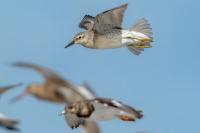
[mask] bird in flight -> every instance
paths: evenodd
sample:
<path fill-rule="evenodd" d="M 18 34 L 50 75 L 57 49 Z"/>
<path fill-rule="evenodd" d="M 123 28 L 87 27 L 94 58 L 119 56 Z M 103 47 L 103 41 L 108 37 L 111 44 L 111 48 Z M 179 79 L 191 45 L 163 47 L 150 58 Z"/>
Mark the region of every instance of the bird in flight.
<path fill-rule="evenodd" d="M 29 85 L 25 91 L 16 97 L 11 100 L 13 101 L 17 101 L 26 96 L 31 94 L 32 95 L 39 99 L 51 102 L 58 103 L 69 104 L 78 101 L 95 98 L 96 97 L 93 91 L 89 85 L 85 83 L 83 85 L 79 86 L 74 86 L 70 81 L 66 80 L 61 76 L 54 72 L 48 69 L 34 64 L 23 62 L 16 62 L 12 64 L 14 65 L 14 66 L 23 68 L 32 69 L 38 72 L 43 76 L 45 80 L 44 82 L 39 84 L 37 83 L 33 83 Z M 87 120 L 83 126 L 82 124 L 83 129 L 88 133 L 100 133 L 100 130 L 97 123 L 93 121 Z"/>
<path fill-rule="evenodd" d="M 69 44 L 64 47 L 67 48 L 73 45 L 74 44 L 80 44 L 85 47 L 93 49 L 110 49 L 114 48 L 127 47 L 133 54 L 138 55 L 143 51 L 144 51 L 144 48 L 150 48 L 151 46 L 151 42 L 153 41 L 152 34 L 152 30 L 149 23 L 148 22 L 145 18 L 139 20 L 135 25 L 128 29 L 127 30 L 122 28 L 122 24 L 124 13 L 127 8 L 128 4 L 124 4 L 120 6 L 119 6 L 96 15 L 96 17 L 91 16 L 89 15 L 85 15 L 81 21 L 79 25 L 79 27 L 85 29 L 85 31 L 80 33 L 76 34 L 72 40 Z"/>
<path fill-rule="evenodd" d="M 4 114 L 0 113 L 0 127 L 6 128 L 6 129 L 14 131 L 19 131 L 19 129 L 15 126 L 20 123 L 18 122 L 20 121 L 13 119 L 7 118 Z"/>
<path fill-rule="evenodd" d="M 60 113 L 60 115 L 64 115 L 65 119 L 68 124 L 72 129 L 75 128 L 79 127 L 80 125 L 84 125 L 85 121 L 88 120 L 98 121 L 109 120 L 116 118 L 118 118 L 124 121 L 134 121 L 143 117 L 142 112 L 142 111 L 137 110 L 123 103 L 112 99 L 100 98 L 96 98 L 94 99 L 81 101 L 75 102 L 65 107 L 64 111 Z"/>

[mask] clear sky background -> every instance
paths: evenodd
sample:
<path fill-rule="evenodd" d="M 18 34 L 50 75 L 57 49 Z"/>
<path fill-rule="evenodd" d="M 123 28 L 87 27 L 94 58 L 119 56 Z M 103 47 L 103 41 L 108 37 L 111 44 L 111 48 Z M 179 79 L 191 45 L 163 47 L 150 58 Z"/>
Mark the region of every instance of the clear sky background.
<path fill-rule="evenodd" d="M 156 0 L 146 1 L 148 0 L 104 0 L 98 1 L 90 0 L 78 1 L 58 0 L 0 0 L 0 86 L 24 81 L 25 85 L 4 95 L 0 100 L 0 111 L 6 114 L 7 116 L 21 120 L 20 127 L 23 133 L 80 133 L 79 129 L 77 130 L 71 130 L 64 121 L 63 117 L 59 117 L 58 113 L 63 110 L 63 105 L 53 104 L 39 100 L 31 96 L 27 97 L 15 104 L 9 104 L 9 99 L 20 93 L 29 83 L 36 82 L 42 82 L 42 77 L 32 71 L 25 70 L 9 66 L 8 63 L 15 61 L 25 61 L 38 64 L 52 69 L 78 85 L 84 81 L 88 81 L 100 97 L 110 97 L 124 102 L 136 108 L 144 110 L 144 118 L 134 123 L 124 122 L 116 120 L 99 123 L 104 133 L 116 132 L 117 133 L 134 133 L 138 131 L 146 131 L 150 133 L 196 133 L 200 132 L 199 124 L 200 114 L 199 116 L 200 108 L 199 104 L 200 98 L 200 62 L 199 57 L 200 27 L 199 0 L 170 0 L 166 1 Z M 82 31 L 78 26 L 79 22 L 85 14 L 95 15 L 100 12 L 118 6 L 124 3 L 128 3 L 129 5 L 124 17 L 123 28 L 131 27 L 139 19 L 143 17 L 147 18 L 152 26 L 154 34 L 154 39 L 153 48 L 144 50 L 146 51 L 139 56 L 135 56 L 125 48 L 109 50 L 97 50 L 87 49 L 78 45 L 64 50 L 64 47 L 76 33 Z M 0 129 L 0 133 L 5 133 L 8 131 Z"/>

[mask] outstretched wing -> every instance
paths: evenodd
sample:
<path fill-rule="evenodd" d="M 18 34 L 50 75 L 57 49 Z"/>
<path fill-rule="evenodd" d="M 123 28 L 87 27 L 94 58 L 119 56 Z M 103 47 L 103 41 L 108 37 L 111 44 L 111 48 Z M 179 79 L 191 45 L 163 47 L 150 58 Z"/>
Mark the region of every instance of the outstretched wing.
<path fill-rule="evenodd" d="M 143 117 L 142 112 L 143 111 L 139 111 L 130 106 L 118 101 L 112 99 L 102 98 L 96 98 L 92 101 L 94 101 L 95 105 L 98 105 L 100 109 L 100 106 L 102 106 L 101 109 L 105 111 L 107 110 L 108 111 L 112 111 L 116 117 L 118 117 L 123 120 L 127 120 L 136 121 L 134 120 L 139 119 Z M 99 103 L 101 104 L 98 104 Z"/>
<path fill-rule="evenodd" d="M 95 17 L 89 15 L 85 15 L 81 21 L 79 25 L 79 27 L 87 30 L 92 29 L 94 25 Z"/>
<path fill-rule="evenodd" d="M 103 13 L 98 14 L 95 18 L 93 30 L 94 31 L 98 33 L 104 33 L 104 31 L 112 28 L 121 28 L 124 13 L 127 8 L 128 4 L 124 4 L 120 6 L 103 12 Z"/>
<path fill-rule="evenodd" d="M 65 85 L 66 83 L 66 81 L 60 76 L 54 72 L 46 68 L 42 67 L 41 66 L 30 63 L 22 62 L 16 62 L 12 64 L 15 66 L 25 68 L 32 69 L 38 72 L 42 75 L 43 75 L 47 82 L 48 81 L 53 82 L 53 83 L 57 83 L 61 85 Z"/>
<path fill-rule="evenodd" d="M 143 111 L 141 110 L 137 110 L 134 108 L 128 105 L 118 101 L 114 100 L 112 100 L 113 104 L 118 105 L 118 108 L 126 113 L 132 114 L 130 115 L 134 117 L 132 117 L 135 121 L 137 119 L 141 119 L 143 117 L 143 113 L 142 115 Z"/>
<path fill-rule="evenodd" d="M 61 87 L 61 89 L 58 89 L 57 92 L 64 97 L 67 104 L 74 103 L 72 102 L 80 101 L 88 99 L 94 99 L 96 96 L 94 92 L 90 86 L 88 85 L 90 84 L 84 83 L 83 85 L 69 89 L 65 89 L 65 87 Z"/>
<path fill-rule="evenodd" d="M 84 96 L 83 96 L 78 92 L 76 87 L 72 87 L 74 88 L 70 87 L 70 88 L 63 86 L 58 87 L 61 89 L 57 89 L 57 93 L 65 99 L 66 104 L 68 104 L 78 101 L 84 100 L 85 99 Z"/>
<path fill-rule="evenodd" d="M 77 87 L 77 91 L 86 99 L 93 99 L 97 96 L 96 95 L 94 91 L 90 85 L 88 83 L 84 82 L 82 85 Z"/>

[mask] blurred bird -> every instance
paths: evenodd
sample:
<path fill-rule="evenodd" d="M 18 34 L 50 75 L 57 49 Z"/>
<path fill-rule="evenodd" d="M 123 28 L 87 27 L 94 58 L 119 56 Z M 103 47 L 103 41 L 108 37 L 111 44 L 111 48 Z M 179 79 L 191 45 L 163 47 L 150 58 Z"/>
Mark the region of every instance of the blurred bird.
<path fill-rule="evenodd" d="M 19 131 L 19 129 L 15 126 L 20 123 L 18 122 L 20 121 L 18 121 L 14 119 L 10 119 L 5 116 L 1 113 L 0 114 L 0 127 L 6 128 L 6 129 L 15 131 Z"/>
<path fill-rule="evenodd" d="M 153 34 L 150 25 L 147 20 L 143 18 L 143 19 L 139 20 L 136 24 L 127 30 L 123 29 L 121 27 L 125 10 L 127 9 L 128 4 L 124 4 L 120 6 L 103 12 L 99 14 L 95 17 L 89 15 L 85 15 L 79 25 L 80 28 L 86 29 L 86 31 L 76 34 L 73 39 L 65 48 L 69 48 L 68 47 L 73 45 L 74 44 L 80 44 L 85 47 L 95 49 L 109 49 L 114 48 L 127 47 L 130 51 L 136 55 L 139 55 L 144 49 L 145 48 L 149 48 L 151 47 L 150 43 L 153 41 L 152 34 Z"/>
<path fill-rule="evenodd" d="M 85 120 L 101 121 L 106 120 L 110 120 L 116 118 L 118 118 L 124 121 L 135 121 L 136 119 L 140 119 L 143 117 L 142 112 L 142 111 L 135 110 L 135 109 L 123 103 L 112 99 L 100 98 L 94 98 L 96 99 L 81 101 L 75 102 L 65 107 L 64 111 L 59 115 L 65 115 L 65 119 L 68 124 L 72 129 L 75 128 L 76 128 L 85 123 Z"/>
<path fill-rule="evenodd" d="M 1 95 L 6 92 L 17 87 L 21 86 L 23 84 L 21 83 L 17 83 L 19 84 L 14 84 L 2 87 L 0 87 L 0 95 Z"/>
<path fill-rule="evenodd" d="M 70 82 L 66 80 L 62 77 L 54 72 L 46 68 L 40 67 L 40 66 L 29 63 L 21 62 L 20 62 L 13 63 L 14 66 L 24 68 L 32 69 L 38 72 L 44 77 L 45 81 L 44 83 L 38 84 L 34 83 L 28 86 L 26 90 L 23 93 L 16 97 L 11 100 L 13 101 L 17 101 L 26 96 L 31 94 L 36 97 L 42 100 L 45 100 L 51 102 L 61 103 L 65 103 L 69 104 L 78 101 L 95 98 L 95 95 L 91 88 L 88 84 L 84 83 L 82 86 L 76 87 Z M 91 121 L 87 121 L 83 126 L 84 130 L 88 133 L 100 133 L 98 126 L 95 122 Z M 93 127 L 92 128 L 89 126 L 93 125 Z"/>

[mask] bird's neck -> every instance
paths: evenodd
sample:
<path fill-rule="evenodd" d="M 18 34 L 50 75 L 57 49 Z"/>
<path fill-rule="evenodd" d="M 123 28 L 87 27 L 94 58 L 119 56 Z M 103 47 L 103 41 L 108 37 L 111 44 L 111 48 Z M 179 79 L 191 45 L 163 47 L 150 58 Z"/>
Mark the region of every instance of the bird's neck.
<path fill-rule="evenodd" d="M 94 46 L 94 40 L 93 42 L 94 38 L 94 32 L 89 30 L 87 32 L 86 30 L 87 41 L 84 45 L 83 43 L 83 46 L 89 48 L 93 48 Z"/>

